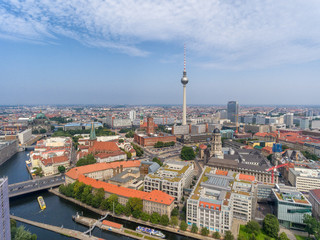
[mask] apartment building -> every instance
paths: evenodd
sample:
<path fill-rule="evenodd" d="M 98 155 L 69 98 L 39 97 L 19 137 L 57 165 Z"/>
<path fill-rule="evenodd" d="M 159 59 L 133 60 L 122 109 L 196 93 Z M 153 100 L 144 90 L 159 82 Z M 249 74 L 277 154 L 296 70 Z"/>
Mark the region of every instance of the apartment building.
<path fill-rule="evenodd" d="M 183 189 L 185 186 L 189 186 L 192 180 L 194 167 L 193 163 L 188 162 L 174 161 L 168 161 L 160 168 L 156 172 L 146 175 L 144 179 L 144 191 L 149 192 L 155 190 L 159 190 L 165 192 L 171 196 L 175 197 L 175 202 L 178 203 L 180 202 L 183 195 Z"/>
<path fill-rule="evenodd" d="M 199 228 L 207 227 L 210 231 L 217 231 L 221 233 L 231 230 L 233 217 L 239 219 L 246 221 L 251 221 L 253 214 L 253 208 L 255 187 L 253 183 L 256 180 L 254 176 L 247 175 L 214 169 L 215 168 L 205 167 L 192 192 L 187 201 L 187 224 L 190 225 L 196 224 Z"/>
<path fill-rule="evenodd" d="M 297 188 L 297 190 L 301 191 L 302 192 L 308 192 L 311 190 L 320 188 L 320 169 L 311 169 L 300 167 L 289 168 L 288 180 L 291 185 Z"/>
<path fill-rule="evenodd" d="M 9 240 L 11 239 L 10 222 L 9 201 L 8 190 L 8 178 L 0 178 L 0 239 L 3 240 Z"/>

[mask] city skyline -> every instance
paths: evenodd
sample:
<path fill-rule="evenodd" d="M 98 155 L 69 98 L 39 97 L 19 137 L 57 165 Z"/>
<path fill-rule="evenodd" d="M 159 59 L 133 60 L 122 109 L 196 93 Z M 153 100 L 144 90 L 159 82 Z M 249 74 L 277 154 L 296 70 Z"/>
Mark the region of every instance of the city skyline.
<path fill-rule="evenodd" d="M 110 3 L 97 1 L 84 4 L 75 1 L 64 3 L 35 1 L 31 2 L 12 2 L 0 3 L 0 53 L 0 75 L 2 92 L 0 102 L 7 105 L 24 104 L 127 104 L 142 105 L 182 104 L 182 95 L 180 79 L 183 71 L 183 44 L 186 43 L 188 54 L 188 75 L 192 81 L 188 86 L 187 104 L 202 104 L 215 105 L 225 104 L 230 100 L 236 100 L 243 105 L 251 104 L 264 105 L 317 105 L 317 91 L 320 87 L 319 78 L 320 36 L 314 27 L 320 20 L 317 11 L 320 7 L 318 2 L 301 3 L 297 1 L 286 3 L 273 2 L 265 3 L 258 1 L 254 3 L 213 2 L 173 1 L 161 5 L 157 2 L 140 1 Z M 133 15 L 131 9 L 136 9 Z"/>

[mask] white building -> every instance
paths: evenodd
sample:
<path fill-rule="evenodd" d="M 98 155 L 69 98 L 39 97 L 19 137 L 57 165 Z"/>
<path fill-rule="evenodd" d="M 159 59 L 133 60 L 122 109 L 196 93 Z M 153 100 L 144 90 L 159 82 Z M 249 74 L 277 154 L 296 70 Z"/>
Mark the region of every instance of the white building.
<path fill-rule="evenodd" d="M 129 118 L 132 122 L 133 121 L 136 119 L 136 111 L 132 110 L 129 112 Z"/>
<path fill-rule="evenodd" d="M 222 233 L 231 230 L 233 217 L 239 219 L 246 221 L 251 221 L 253 214 L 253 205 L 255 188 L 252 182 L 255 180 L 254 176 L 247 175 L 218 170 L 212 168 L 206 167 L 203 171 L 187 201 L 187 224 L 191 226 L 194 224 L 199 228 L 205 227 L 210 231 L 216 231 Z"/>
<path fill-rule="evenodd" d="M 320 120 L 313 120 L 311 123 L 311 128 L 314 129 L 320 129 Z"/>
<path fill-rule="evenodd" d="M 285 113 L 284 120 L 285 122 L 284 123 L 286 124 L 287 128 L 289 128 L 293 127 L 293 113 L 287 113 L 286 115 Z"/>
<path fill-rule="evenodd" d="M 183 190 L 184 186 L 189 187 L 193 177 L 193 172 L 194 168 L 193 163 L 188 162 L 174 161 L 168 161 L 159 169 L 154 173 L 149 174 L 145 176 L 144 181 L 144 191 L 149 192 L 153 190 L 159 190 L 165 192 L 170 195 L 174 197 L 176 203 L 180 202 L 183 195 Z"/>
<path fill-rule="evenodd" d="M 300 128 L 304 130 L 309 129 L 309 119 L 307 118 L 302 118 L 300 121 Z"/>
<path fill-rule="evenodd" d="M 18 137 L 20 144 L 24 144 L 28 142 L 32 137 L 32 129 L 27 129 L 23 131 L 19 133 L 18 132 Z"/>
<path fill-rule="evenodd" d="M 297 188 L 297 190 L 301 191 L 302 192 L 309 192 L 309 190 L 316 189 L 320 188 L 320 169 L 310 169 L 299 167 L 294 167 L 296 168 L 291 168 L 289 169 L 288 180 L 291 185 Z"/>
<path fill-rule="evenodd" d="M 10 221 L 9 199 L 8 190 L 8 178 L 0 178 L 0 239 L 3 240 L 11 240 Z"/>

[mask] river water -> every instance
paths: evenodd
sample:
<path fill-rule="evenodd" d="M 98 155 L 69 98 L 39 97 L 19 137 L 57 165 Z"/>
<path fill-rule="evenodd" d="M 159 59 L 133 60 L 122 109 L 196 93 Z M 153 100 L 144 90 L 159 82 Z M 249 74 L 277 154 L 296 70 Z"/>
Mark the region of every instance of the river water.
<path fill-rule="evenodd" d="M 11 199 L 10 200 L 10 210 L 11 214 L 27 219 L 45 223 L 57 226 L 62 226 L 71 229 L 73 229 L 84 232 L 89 228 L 76 223 L 72 219 L 72 215 L 74 215 L 78 212 L 83 214 L 84 216 L 99 219 L 101 216 L 86 209 L 58 197 L 57 196 L 46 191 L 43 191 L 34 193 Z M 31 178 L 25 166 L 25 162 L 28 158 L 28 151 L 24 152 L 20 152 L 15 155 L 0 167 L 0 177 L 4 176 L 8 176 L 9 184 L 30 180 Z M 65 240 L 74 239 L 56 233 L 32 226 L 24 224 L 31 232 L 37 234 L 39 240 L 45 239 L 46 240 Z M 110 240 L 132 239 L 115 233 L 103 231 L 97 228 L 95 228 L 92 234 L 97 237 Z M 118 219 L 113 219 L 111 216 L 106 219 L 123 224 L 125 228 L 135 229 L 138 224 Z M 191 239 L 193 238 L 188 238 L 168 232 L 164 232 L 167 239 L 174 240 Z M 46 203 L 47 207 L 44 211 L 40 211 L 37 199 L 39 195 L 43 196 Z"/>

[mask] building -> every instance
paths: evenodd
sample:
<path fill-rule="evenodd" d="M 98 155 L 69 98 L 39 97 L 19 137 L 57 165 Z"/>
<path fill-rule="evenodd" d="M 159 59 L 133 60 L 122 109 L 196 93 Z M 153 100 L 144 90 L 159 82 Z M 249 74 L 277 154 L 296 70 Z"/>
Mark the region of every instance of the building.
<path fill-rule="evenodd" d="M 251 220 L 254 215 L 254 210 L 253 208 L 255 188 L 253 182 L 255 181 L 255 177 L 242 174 L 235 174 L 231 172 L 218 170 L 210 167 L 205 167 L 192 192 L 187 201 L 187 224 L 191 226 L 194 224 L 199 228 L 205 227 L 211 231 L 216 231 L 222 233 L 224 233 L 231 230 L 233 218 L 240 219 L 247 222 Z"/>
<path fill-rule="evenodd" d="M 183 109 L 182 120 L 182 124 L 184 127 L 187 123 L 186 118 L 186 85 L 188 84 L 188 80 L 186 70 L 186 49 L 183 50 L 185 50 L 184 53 L 184 66 L 183 77 L 181 78 L 181 82 L 183 85 Z"/>
<path fill-rule="evenodd" d="M 0 178 L 0 239 L 5 240 L 11 240 L 10 220 L 9 198 L 8 191 L 8 178 Z"/>
<path fill-rule="evenodd" d="M 234 131 L 230 129 L 226 129 L 224 130 L 220 130 L 221 136 L 221 138 L 232 139 L 233 139 L 234 133 Z"/>
<path fill-rule="evenodd" d="M 237 101 L 229 101 L 227 105 L 227 111 L 228 119 L 232 122 L 234 123 L 237 122 L 237 119 L 239 115 L 239 105 Z"/>
<path fill-rule="evenodd" d="M 320 188 L 320 169 L 311 169 L 300 167 L 289 168 L 288 180 L 291 185 L 297 188 L 297 190 L 308 193 L 311 190 Z"/>
<path fill-rule="evenodd" d="M 25 144 L 32 139 L 32 129 L 27 129 L 23 131 L 19 133 L 18 132 L 18 137 L 20 144 Z"/>
<path fill-rule="evenodd" d="M 112 179 L 117 175 L 121 174 L 129 170 L 133 172 L 140 167 L 141 162 L 136 160 L 134 161 L 127 161 L 107 163 L 98 163 L 80 167 L 77 167 L 72 169 L 66 173 L 66 183 L 72 183 L 77 180 L 87 185 L 91 185 L 95 189 L 103 188 L 105 192 L 105 197 L 108 198 L 111 194 L 115 194 L 118 196 L 120 204 L 125 205 L 129 199 L 134 197 L 142 199 L 143 203 L 143 211 L 149 214 L 156 212 L 162 215 L 166 214 L 170 217 L 171 212 L 174 207 L 174 197 L 172 197 L 166 193 L 156 190 L 150 192 L 146 192 L 113 184 L 105 181 Z"/>
<path fill-rule="evenodd" d="M 41 168 L 44 176 L 47 176 L 59 173 L 58 168 L 60 166 L 64 166 L 65 168 L 69 168 L 72 155 L 73 146 L 72 141 L 70 137 L 52 137 L 54 138 L 49 138 L 45 140 L 38 141 L 35 147 L 34 151 L 30 152 L 30 160 L 26 162 L 28 165 L 31 164 L 31 168 Z"/>
<path fill-rule="evenodd" d="M 309 128 L 309 119 L 307 118 L 304 118 L 300 119 L 300 128 L 304 130 L 310 129 Z"/>
<path fill-rule="evenodd" d="M 131 119 L 127 118 L 124 119 L 120 118 L 116 118 L 115 116 L 112 116 L 104 118 L 102 120 L 103 124 L 104 123 L 112 128 L 128 128 L 132 127 L 132 123 Z"/>
<path fill-rule="evenodd" d="M 18 152 L 18 141 L 16 140 L 12 140 L 10 141 L 0 141 L 0 165 L 1 165 L 9 159 L 15 154 Z"/>
<path fill-rule="evenodd" d="M 133 121 L 136 119 L 136 111 L 132 110 L 129 112 L 129 118 L 132 122 Z"/>
<path fill-rule="evenodd" d="M 309 191 L 309 195 L 308 199 L 312 206 L 312 213 L 314 217 L 318 220 L 320 219 L 320 189 L 314 189 Z"/>
<path fill-rule="evenodd" d="M 287 128 L 292 128 L 293 126 L 293 115 L 294 117 L 293 113 L 288 113 L 284 115 L 284 123 L 285 123 Z"/>
<path fill-rule="evenodd" d="M 183 196 L 183 187 L 189 187 L 193 177 L 193 172 L 194 168 L 193 163 L 184 162 L 178 161 L 168 161 L 160 168 L 156 172 L 146 175 L 144 179 L 144 191 L 149 192 L 155 190 L 159 190 L 165 192 L 171 196 L 175 197 L 175 202 L 178 204 Z"/>
<path fill-rule="evenodd" d="M 304 230 L 305 228 L 305 224 L 303 224 L 303 219 L 305 214 L 311 215 L 312 210 L 312 206 L 305 196 L 294 187 L 283 185 L 276 185 L 276 189 L 272 189 L 273 194 L 273 198 L 275 202 L 275 214 L 279 220 L 279 224 L 287 228 L 299 229 Z"/>
<path fill-rule="evenodd" d="M 224 155 L 222 151 L 222 146 L 220 130 L 217 128 L 213 130 L 212 137 L 211 147 L 210 152 L 210 156 L 217 158 L 219 158 L 223 159 Z"/>
<path fill-rule="evenodd" d="M 320 129 L 320 120 L 312 120 L 311 123 L 311 128 L 314 129 Z"/>
<path fill-rule="evenodd" d="M 244 127 L 245 132 L 252 133 L 257 133 L 272 132 L 272 126 L 268 125 L 256 125 L 246 124 Z"/>

